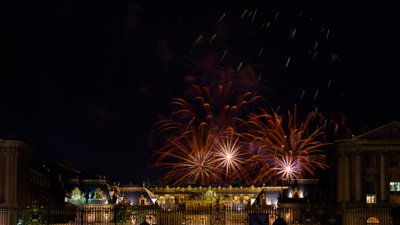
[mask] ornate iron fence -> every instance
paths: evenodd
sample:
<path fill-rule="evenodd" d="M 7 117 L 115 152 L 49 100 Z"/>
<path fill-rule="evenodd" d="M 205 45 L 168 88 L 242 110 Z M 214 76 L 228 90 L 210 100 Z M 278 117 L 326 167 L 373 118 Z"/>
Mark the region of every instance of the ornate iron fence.
<path fill-rule="evenodd" d="M 340 208 L 333 207 L 315 208 L 310 212 L 303 207 L 282 207 L 278 208 L 270 206 L 261 206 L 252 208 L 242 207 L 205 207 L 187 208 L 183 206 L 173 207 L 137 206 L 130 206 L 120 207 L 112 205 L 87 206 L 82 207 L 57 209 L 46 209 L 38 207 L 31 207 L 23 209 L 0 208 L 0 225 L 95 225 L 140 225 L 149 224 L 172 225 L 220 225 L 224 224 L 231 225 L 271 225 L 278 218 L 282 218 L 286 221 L 288 225 L 357 225 L 395 225 L 393 213 L 393 208 L 389 207 L 375 206 L 344 206 Z"/>

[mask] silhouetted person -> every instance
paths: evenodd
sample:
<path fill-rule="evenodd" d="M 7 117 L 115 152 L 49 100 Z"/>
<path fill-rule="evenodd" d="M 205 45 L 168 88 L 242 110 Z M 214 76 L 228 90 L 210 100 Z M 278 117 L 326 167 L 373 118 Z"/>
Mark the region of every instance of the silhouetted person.
<path fill-rule="evenodd" d="M 283 218 L 279 218 L 275 220 L 272 225 L 287 225 L 287 224 L 284 220 Z"/>
<path fill-rule="evenodd" d="M 140 222 L 140 225 L 151 225 L 144 220 L 141 224 Z"/>

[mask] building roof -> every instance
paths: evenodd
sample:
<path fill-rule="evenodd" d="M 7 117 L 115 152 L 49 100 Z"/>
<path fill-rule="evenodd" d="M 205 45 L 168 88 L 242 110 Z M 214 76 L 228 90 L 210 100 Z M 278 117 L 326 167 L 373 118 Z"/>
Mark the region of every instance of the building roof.
<path fill-rule="evenodd" d="M 117 192 L 118 197 L 122 197 L 124 201 L 128 201 L 133 205 L 137 205 L 140 203 L 140 199 L 144 198 L 146 201 L 148 206 L 149 205 L 154 205 L 153 200 L 155 198 L 154 194 L 145 187 L 139 186 L 117 186 L 119 187 L 114 187 Z"/>
<path fill-rule="evenodd" d="M 391 122 L 376 128 L 364 133 L 354 137 L 353 139 L 400 139 L 400 122 L 398 121 L 393 121 Z"/>
<path fill-rule="evenodd" d="M 17 152 L 21 153 L 21 151 L 28 153 L 32 151 L 32 147 L 25 143 L 25 142 L 17 140 L 6 140 L 0 139 L 0 152 Z"/>

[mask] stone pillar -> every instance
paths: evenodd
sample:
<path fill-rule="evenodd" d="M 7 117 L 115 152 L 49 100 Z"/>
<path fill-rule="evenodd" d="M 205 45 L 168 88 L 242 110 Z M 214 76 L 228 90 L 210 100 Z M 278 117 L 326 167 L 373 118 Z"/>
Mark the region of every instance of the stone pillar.
<path fill-rule="evenodd" d="M 14 152 L 12 157 L 11 166 L 12 175 L 11 179 L 12 183 L 12 191 L 13 189 L 12 196 L 12 201 L 13 207 L 17 207 L 18 205 L 18 193 L 19 189 L 17 183 L 19 177 L 18 170 L 18 155 L 20 155 L 16 152 Z"/>
<path fill-rule="evenodd" d="M 343 203 L 344 201 L 344 162 L 344 158 L 343 154 L 340 154 L 339 158 L 338 156 L 337 173 L 336 181 L 337 183 L 337 202 L 339 203 Z"/>
<path fill-rule="evenodd" d="M 380 169 L 379 167 L 380 175 L 380 200 L 382 201 L 386 201 L 386 189 L 388 188 L 386 184 L 386 167 L 385 156 L 384 154 L 380 154 Z"/>
<path fill-rule="evenodd" d="M 5 188 L 5 157 L 4 153 L 0 151 L 0 205 L 4 204 Z"/>
<path fill-rule="evenodd" d="M 343 152 L 339 155 L 338 162 L 337 183 L 337 201 L 343 203 L 348 202 L 350 199 L 350 175 L 349 170 L 350 172 L 349 157 Z"/>
<path fill-rule="evenodd" d="M 350 188 L 350 163 L 349 156 L 345 154 L 344 154 L 343 158 L 343 162 L 344 166 L 343 165 L 344 170 L 343 177 L 342 183 L 343 181 L 343 189 L 341 189 L 345 192 L 343 194 L 344 198 L 344 202 L 349 202 L 350 200 L 351 189 Z"/>
<path fill-rule="evenodd" d="M 4 197 L 6 206 L 11 207 L 15 207 L 17 204 L 18 199 L 17 186 L 18 173 L 17 168 L 18 153 L 14 152 L 4 152 L 5 158 L 5 193 Z"/>
<path fill-rule="evenodd" d="M 4 198 L 6 207 L 10 207 L 11 205 L 12 198 L 11 196 L 12 190 L 11 183 L 11 163 L 10 161 L 11 157 L 9 152 L 4 152 L 5 164 L 5 169 L 4 173 L 5 177 Z"/>
<path fill-rule="evenodd" d="M 27 191 L 29 191 L 29 184 L 26 180 L 26 176 L 28 168 L 28 156 L 31 150 L 29 146 L 24 143 L 20 141 L 10 140 L 0 140 L 0 154 L 2 166 L 0 166 L 0 176 L 2 176 L 0 180 L 0 190 L 0 194 L 3 198 L 4 202 L 0 204 L 6 207 L 18 207 L 25 200 Z M 24 159 L 22 163 L 20 159 Z"/>
<path fill-rule="evenodd" d="M 357 153 L 354 158 L 355 162 L 354 160 L 355 168 L 354 167 L 355 182 L 355 198 L 356 202 L 360 202 L 361 200 L 362 194 L 361 183 L 361 159 L 360 154 Z"/>

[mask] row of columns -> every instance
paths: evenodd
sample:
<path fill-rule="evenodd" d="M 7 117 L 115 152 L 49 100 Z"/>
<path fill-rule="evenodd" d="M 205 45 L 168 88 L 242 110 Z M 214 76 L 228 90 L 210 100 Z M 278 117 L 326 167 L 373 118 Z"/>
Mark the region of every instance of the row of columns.
<path fill-rule="evenodd" d="M 12 207 L 10 208 L 18 207 L 24 204 L 27 197 L 28 197 L 27 193 L 29 186 L 27 178 L 28 170 L 28 156 L 31 150 L 31 148 L 23 142 L 19 141 L 11 140 L 0 140 L 0 206 L 5 207 Z"/>
<path fill-rule="evenodd" d="M 1 203 L 1 204 L 7 207 L 16 207 L 18 199 L 17 200 L 18 185 L 17 187 L 18 177 L 18 153 L 16 152 L 0 152 L 1 155 L 4 160 L 2 160 L 4 164 L 2 168 L 4 168 L 4 170 L 0 172 L 0 176 L 4 177 L 3 178 L 4 183 L 0 184 L 3 186 L 0 190 L 3 190 L 3 193 L 0 193 L 3 197 L 5 202 Z"/>
<path fill-rule="evenodd" d="M 354 203 L 365 202 L 365 197 L 362 186 L 364 182 L 363 177 L 363 173 L 361 161 L 361 157 L 360 153 L 356 153 L 348 154 L 341 152 L 338 158 L 337 181 L 337 201 L 342 203 L 346 203 L 350 202 Z M 386 201 L 387 194 L 386 171 L 386 160 L 384 154 L 379 154 L 379 158 L 378 156 L 375 161 L 380 162 L 376 165 L 376 169 L 378 170 L 376 183 L 377 189 L 377 201 Z"/>

